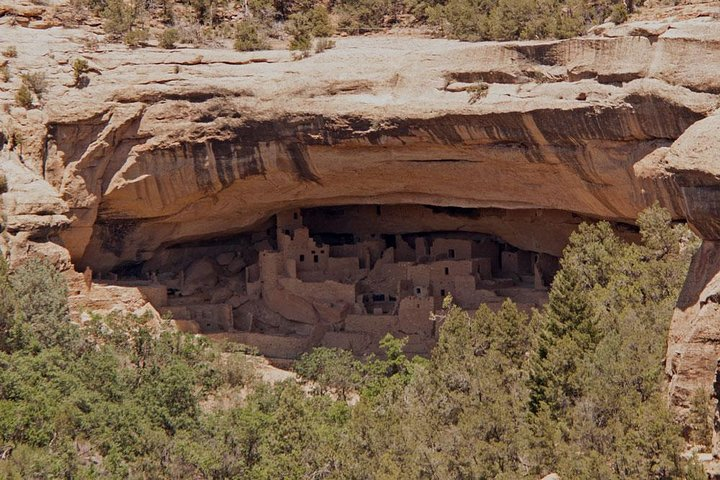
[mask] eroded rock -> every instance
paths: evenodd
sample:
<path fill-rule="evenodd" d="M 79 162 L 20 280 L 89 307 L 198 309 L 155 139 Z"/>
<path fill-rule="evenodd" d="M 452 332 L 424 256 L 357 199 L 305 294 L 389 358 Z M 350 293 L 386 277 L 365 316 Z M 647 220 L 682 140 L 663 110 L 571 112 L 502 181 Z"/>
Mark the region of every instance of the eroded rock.
<path fill-rule="evenodd" d="M 243 53 L 205 49 L 129 49 L 120 45 L 87 48 L 97 37 L 94 32 L 76 29 L 33 30 L 19 25 L 44 28 L 52 24 L 45 9 L 25 2 L 0 3 L 0 37 L 13 39 L 19 56 L 8 63 L 14 71 L 44 71 L 50 87 L 34 110 L 13 106 L 17 75 L 0 94 L 2 131 L 0 169 L 7 172 L 11 190 L 3 196 L 9 234 L 0 240 L 15 263 L 30 255 L 44 255 L 65 268 L 91 268 L 99 275 L 126 275 L 134 283 L 176 260 L 176 271 L 155 276 L 159 287 L 186 296 L 168 307 L 185 317 L 177 321 L 191 332 L 209 328 L 245 341 L 256 341 L 279 355 L 291 355 L 318 343 L 361 350 L 369 347 L 374 332 L 359 331 L 351 319 L 377 313 L 362 310 L 357 298 L 336 302 L 297 283 L 291 263 L 278 264 L 271 291 L 252 278 L 264 252 L 271 256 L 283 251 L 268 232 L 276 214 L 297 209 L 311 210 L 338 205 L 402 210 L 382 226 L 385 244 L 379 253 L 353 252 L 352 258 L 383 267 L 367 274 L 374 284 L 393 290 L 394 259 L 415 253 L 410 263 L 445 262 L 419 244 L 405 247 L 395 237 L 432 231 L 477 232 L 497 237 L 514 249 L 557 258 L 576 224 L 587 219 L 606 219 L 631 238 L 636 214 L 657 200 L 677 219 L 687 219 L 705 241 L 693 264 L 671 327 L 668 367 L 673 402 L 682 407 L 695 387 L 710 384 L 718 352 L 715 269 L 720 238 L 717 95 L 720 91 L 720 25 L 713 13 L 700 18 L 702 6 L 692 6 L 693 14 L 600 26 L 588 37 L 556 41 L 472 43 L 399 37 L 341 38 L 334 49 L 295 63 L 284 51 Z M 551 274 L 529 270 L 504 279 L 493 275 L 493 255 L 477 256 L 478 280 L 457 296 L 468 303 L 513 294 L 535 303 L 532 287 L 541 290 Z M 428 324 L 400 321 L 380 306 L 375 327 L 411 332 L 411 348 L 427 349 Z M 83 89 L 72 87 L 72 60 L 81 56 L 92 66 Z M 358 283 L 358 274 L 343 272 L 324 285 L 327 291 Z M 471 87 L 478 82 L 487 83 L 487 96 L 469 104 Z M 354 221 L 355 234 L 364 225 L 349 213 L 332 227 L 342 235 L 342 221 Z M 223 240 L 243 233 L 251 237 L 242 244 L 222 246 Z M 212 293 L 222 275 L 226 287 Z M 345 320 L 345 330 L 327 330 Z M 262 338 L 262 331 L 273 331 L 278 337 Z M 527 285 L 529 291 L 513 291 L 517 284 Z"/>
<path fill-rule="evenodd" d="M 217 285 L 218 281 L 218 277 L 215 264 L 210 260 L 206 258 L 201 258 L 192 263 L 183 273 L 183 280 L 181 289 L 183 296 L 188 296 L 198 292 L 212 294 L 211 289 Z"/>

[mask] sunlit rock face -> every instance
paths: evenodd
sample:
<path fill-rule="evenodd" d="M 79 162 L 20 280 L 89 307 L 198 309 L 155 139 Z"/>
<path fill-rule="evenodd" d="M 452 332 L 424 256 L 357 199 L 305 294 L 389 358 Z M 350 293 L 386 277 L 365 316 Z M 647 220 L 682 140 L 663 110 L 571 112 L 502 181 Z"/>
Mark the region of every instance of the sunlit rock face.
<path fill-rule="evenodd" d="M 694 262 L 673 322 L 668 367 L 673 403 L 685 406 L 688 392 L 711 381 L 718 349 L 713 330 L 716 242 L 720 240 L 717 96 L 720 91 L 720 24 L 697 6 L 684 18 L 599 26 L 586 37 L 561 41 L 474 43 L 400 37 L 340 38 L 335 49 L 296 62 L 284 51 L 243 53 L 204 49 L 128 49 L 120 45 L 89 48 L 91 32 L 62 28 L 39 30 L 2 24 L 0 36 L 13 39 L 19 51 L 12 68 L 46 72 L 49 87 L 38 109 L 14 108 L 12 87 L 0 93 L 3 153 L 0 168 L 9 175 L 10 191 L 4 195 L 8 232 L 0 241 L 15 263 L 30 255 L 47 255 L 60 266 L 92 271 L 106 281 L 147 283 L 142 290 L 160 308 L 170 308 L 187 329 L 274 336 L 250 339 L 279 355 L 290 356 L 312 345 L 351 342 L 342 335 L 369 324 L 369 337 L 386 330 L 422 335 L 416 350 L 428 349 L 435 330 L 400 313 L 402 298 L 417 298 L 416 311 L 433 311 L 444 290 L 472 308 L 480 299 L 513 297 L 524 305 L 539 304 L 570 233 L 580 221 L 606 219 L 630 239 L 635 234 L 634 221 L 641 210 L 658 200 L 678 220 L 687 220 L 706 242 Z M 74 87 L 71 61 L 80 55 L 89 61 L 86 87 Z M 448 258 L 450 251 L 432 253 L 434 243 L 462 242 L 468 258 Z M 320 270 L 299 268 L 300 254 L 336 258 Z M 445 273 L 438 261 L 465 266 L 446 283 L 432 275 Z M 487 83 L 487 96 L 475 99 L 467 89 L 477 82 Z M 304 223 L 280 229 L 288 212 L 298 212 Z M 298 253 L 295 230 L 311 253 Z M 377 322 L 349 317 L 378 314 Z M 379 235 L 384 244 L 371 244 L 368 235 Z"/>
<path fill-rule="evenodd" d="M 63 235 L 77 263 L 107 270 L 120 264 L 147 260 L 161 244 L 242 231 L 284 209 L 344 204 L 422 204 L 471 208 L 552 209 L 631 223 L 639 211 L 657 199 L 663 199 L 678 217 L 684 216 L 684 204 L 670 185 L 656 184 L 649 190 L 632 168 L 646 156 L 667 145 L 707 113 L 707 95 L 682 92 L 696 104 L 678 104 L 665 85 L 640 79 L 621 89 L 598 84 L 567 84 L 571 100 L 557 99 L 549 106 L 547 97 L 511 99 L 490 109 L 490 105 L 481 105 L 475 113 L 465 105 L 427 118 L 389 116 L 303 115 L 278 112 L 277 118 L 260 121 L 236 113 L 244 109 L 207 113 L 216 99 L 193 105 L 185 101 L 166 101 L 112 115 L 89 148 L 64 168 L 61 188 L 77 220 Z M 66 130 L 78 128 L 54 124 L 56 157 L 67 161 L 79 141 Z M 576 90 L 604 89 L 601 102 L 576 101 Z M 183 110 L 186 121 L 179 124 L 175 112 Z M 539 85 L 538 89 L 558 86 Z"/>

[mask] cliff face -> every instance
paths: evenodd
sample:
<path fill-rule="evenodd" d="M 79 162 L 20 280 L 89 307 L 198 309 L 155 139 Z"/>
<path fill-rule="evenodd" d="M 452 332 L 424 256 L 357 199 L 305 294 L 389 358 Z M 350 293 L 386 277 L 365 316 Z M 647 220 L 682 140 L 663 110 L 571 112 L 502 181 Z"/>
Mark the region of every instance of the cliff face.
<path fill-rule="evenodd" d="M 151 261 L 167 247 L 222 238 L 259 228 L 276 213 L 297 208 L 366 204 L 406 204 L 508 211 L 472 225 L 447 219 L 447 229 L 481 231 L 499 236 L 517 248 L 559 256 L 571 229 L 581 218 L 606 219 L 631 226 L 639 211 L 658 200 L 678 219 L 687 219 L 704 239 L 674 319 L 668 364 L 673 400 L 680 406 L 694 387 L 711 382 L 720 342 L 709 332 L 714 316 L 716 241 L 720 241 L 718 146 L 720 123 L 714 114 L 720 91 L 720 22 L 710 6 L 701 17 L 597 27 L 589 37 L 560 41 L 473 44 L 397 36 L 338 39 L 336 48 L 296 62 L 284 51 L 244 53 L 188 48 L 131 50 L 115 45 L 97 46 L 92 32 L 61 28 L 35 29 L 0 23 L 0 37 L 13 39 L 20 55 L 9 63 L 14 78 L 0 90 L 4 144 L 0 168 L 8 174 L 11 190 L 6 199 L 10 235 L 4 241 L 15 257 L 50 250 L 59 263 L 106 272 Z M 48 87 L 37 109 L 26 110 L 12 105 L 22 70 L 45 72 Z M 85 57 L 92 68 L 78 88 L 73 84 L 72 62 Z M 469 102 L 475 82 L 487 83 L 487 96 Z M 28 203 L 28 191 L 40 200 Z"/>
<path fill-rule="evenodd" d="M 685 203 L 688 221 L 698 229 L 704 241 L 702 246 L 693 259 L 687 279 L 676 308 L 669 335 L 666 371 L 670 380 L 671 402 L 682 409 L 688 408 L 691 394 L 700 386 L 710 391 L 720 353 L 720 333 L 718 327 L 720 296 L 720 233 L 718 222 L 720 211 L 720 194 L 718 153 L 718 142 L 720 138 L 720 117 L 713 115 L 693 125 L 668 149 L 662 152 L 658 176 L 671 179 Z"/>
<path fill-rule="evenodd" d="M 716 107 L 714 78 L 698 84 L 699 65 L 673 59 L 673 40 L 661 37 L 656 42 L 642 36 L 515 44 L 467 44 L 438 40 L 363 38 L 340 39 L 337 48 L 298 62 L 289 61 L 285 52 L 269 52 L 268 57 L 211 50 L 133 51 L 120 50 L 67 52 L 54 68 L 48 52 L 51 85 L 40 123 L 13 108 L 9 121 L 34 130 L 23 152 L 27 162 L 64 196 L 74 222 L 61 236 L 76 263 L 102 269 L 147 258 L 160 244 L 240 231 L 283 209 L 347 203 L 418 203 L 450 206 L 555 209 L 631 223 L 637 212 L 658 198 L 679 218 L 687 215 L 673 184 L 638 178 L 632 166 L 669 144 Z M 70 80 L 69 63 L 81 53 L 92 63 L 88 86 L 82 89 L 62 87 Z M 490 82 L 487 97 L 471 105 L 465 88 L 480 80 Z M 686 69 L 668 71 L 667 65 L 675 63 Z"/>
<path fill-rule="evenodd" d="M 657 198 L 664 197 L 678 217 L 684 213 L 676 195 L 659 189 L 646 190 L 634 175 L 632 166 L 706 114 L 706 95 L 688 94 L 697 104 L 679 106 L 656 92 L 657 85 L 639 80 L 632 92 L 607 92 L 613 101 L 607 105 L 594 105 L 571 100 L 558 111 L 522 99 L 522 111 L 445 113 L 429 118 L 396 117 L 369 118 L 347 115 L 285 113 L 268 120 L 220 118 L 204 124 L 197 116 L 206 108 L 172 100 L 156 107 L 138 106 L 131 111 L 113 112 L 99 139 L 77 161 L 66 162 L 77 140 L 72 137 L 61 143 L 68 126 L 54 123 L 57 157 L 48 160 L 48 169 L 63 171 L 63 180 L 56 181 L 78 221 L 63 235 L 77 262 L 103 268 L 139 259 L 165 242 L 185 241 L 207 235 L 223 235 L 242 230 L 287 208 L 360 203 L 401 203 L 469 207 L 564 209 L 587 216 L 631 222 L 637 212 Z M 195 119 L 178 132 L 179 111 L 184 119 Z M 660 117 L 664 119 L 655 130 L 652 125 Z M 231 111 L 244 111 L 240 105 Z"/>

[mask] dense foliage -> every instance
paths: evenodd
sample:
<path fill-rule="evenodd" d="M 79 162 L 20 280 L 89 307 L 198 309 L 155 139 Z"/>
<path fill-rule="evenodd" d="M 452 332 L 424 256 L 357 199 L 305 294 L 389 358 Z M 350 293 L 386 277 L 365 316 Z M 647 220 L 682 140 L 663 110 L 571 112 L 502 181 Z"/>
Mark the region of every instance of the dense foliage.
<path fill-rule="evenodd" d="M 607 0 L 592 2 L 576 0 L 499 0 L 492 2 L 473 0 L 448 0 L 437 4 L 426 6 L 424 10 L 430 24 L 438 25 L 442 32 L 448 36 L 464 40 L 502 40 L 556 38 L 567 38 L 582 34 L 588 26 L 602 22 L 608 17 L 620 23 L 620 17 L 613 13 L 619 8 L 627 17 L 626 3 Z"/>
<path fill-rule="evenodd" d="M 226 346 L 212 345 L 200 338 L 151 327 L 151 319 L 119 316 L 95 317 L 80 328 L 69 322 L 63 279 L 43 262 L 32 261 L 11 275 L 3 262 L 0 267 L 0 453 L 0 478 L 19 478 L 398 479 L 536 479 L 552 471 L 571 479 L 704 479 L 699 464 L 679 458 L 685 443 L 663 399 L 661 366 L 670 314 L 696 242 L 684 226 L 671 224 L 667 212 L 655 206 L 640 217 L 640 244 L 620 240 L 606 222 L 580 226 L 567 247 L 546 308 L 529 316 L 507 300 L 497 313 L 483 306 L 473 316 L 446 300 L 438 344 L 429 359 L 407 357 L 403 352 L 404 340 L 386 336 L 380 344 L 384 355 L 358 359 L 343 350 L 319 348 L 303 356 L 295 366 L 307 385 L 291 381 L 268 385 L 254 379 L 246 355 Z M 698 392 L 693 401 L 691 435 L 698 444 L 707 441 L 709 412 L 706 392 Z"/>
<path fill-rule="evenodd" d="M 179 38 L 192 42 L 232 36 L 235 31 L 245 32 L 244 23 L 252 23 L 262 36 L 261 43 L 268 36 L 279 38 L 283 36 L 283 23 L 289 36 L 291 49 L 308 50 L 308 41 L 305 37 L 316 25 L 314 37 L 327 37 L 337 30 L 351 34 L 381 31 L 396 25 L 409 26 L 428 26 L 435 35 L 466 40 L 495 40 L 565 38 L 582 34 L 590 26 L 609 19 L 617 23 L 623 22 L 636 3 L 630 0 L 600 0 L 593 2 L 577 0 L 338 0 L 330 3 L 311 0 L 73 0 L 77 7 L 86 7 L 103 18 L 105 30 L 110 37 L 137 47 L 143 31 L 160 21 L 165 28 L 178 27 Z"/>

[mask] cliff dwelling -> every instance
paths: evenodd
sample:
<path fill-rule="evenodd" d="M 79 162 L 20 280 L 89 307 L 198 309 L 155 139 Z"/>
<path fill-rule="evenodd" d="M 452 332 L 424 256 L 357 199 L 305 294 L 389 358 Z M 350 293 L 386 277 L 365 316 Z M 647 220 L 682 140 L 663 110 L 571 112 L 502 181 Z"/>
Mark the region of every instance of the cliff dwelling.
<path fill-rule="evenodd" d="M 471 209 L 430 207 L 418 205 L 354 205 L 284 210 L 251 231 L 232 236 L 165 246 L 144 264 L 117 268 L 112 275 L 121 284 L 140 284 L 158 311 L 172 315 L 180 328 L 255 346 L 267 357 L 292 358 L 316 345 L 344 348 L 360 355 L 377 350 L 379 340 L 387 333 L 408 338 L 407 352 L 427 355 L 436 341 L 439 326 L 431 314 L 442 309 L 443 298 L 451 294 L 456 304 L 472 312 L 484 303 L 496 310 L 509 297 L 524 311 L 539 307 L 547 300 L 547 289 L 559 265 L 557 255 L 518 247 L 482 228 L 482 223 L 509 217 L 508 225 L 521 222 L 523 217 L 494 209 Z M 542 221 L 542 212 L 524 212 L 530 216 Z M 458 229 L 458 225 L 470 226 L 470 230 Z"/>
<path fill-rule="evenodd" d="M 253 2 L 198 0 L 0 0 L 0 405 L 0 477 L 304 478 L 392 476 L 406 478 L 720 478 L 720 2 L 537 2 L 434 2 L 430 17 L 414 2 Z M 378 342 L 388 334 L 404 339 L 406 355 L 428 357 L 418 369 L 400 355 L 385 358 Z M 496 312 L 509 300 L 529 316 L 473 314 L 481 306 Z M 344 350 L 307 356 L 308 362 L 295 360 L 319 346 Z M 580 224 L 604 221 L 612 228 L 583 228 L 565 249 Z M 460 308 L 447 314 L 447 298 Z"/>

